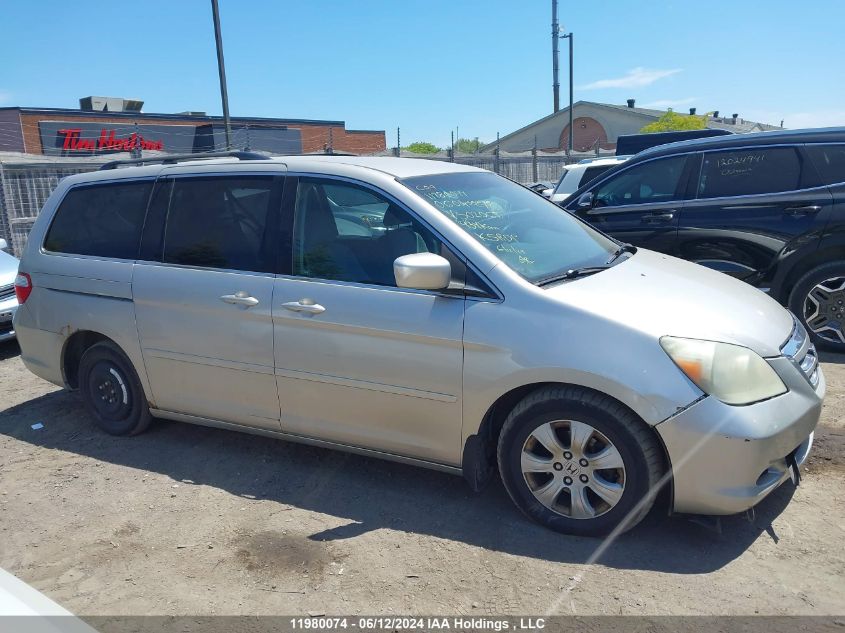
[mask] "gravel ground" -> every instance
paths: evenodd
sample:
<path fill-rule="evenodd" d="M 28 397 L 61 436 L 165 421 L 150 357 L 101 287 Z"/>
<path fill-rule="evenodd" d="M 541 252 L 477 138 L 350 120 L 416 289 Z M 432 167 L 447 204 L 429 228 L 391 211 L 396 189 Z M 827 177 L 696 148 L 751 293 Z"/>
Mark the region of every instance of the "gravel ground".
<path fill-rule="evenodd" d="M 754 520 L 733 516 L 722 521 L 722 533 L 684 519 L 653 513 L 641 525 L 612 544 L 595 560 L 600 540 L 559 535 L 532 524 L 517 511 L 498 482 L 476 496 L 455 476 L 238 433 L 162 421 L 140 437 L 125 439 L 106 436 L 91 425 L 78 398 L 35 377 L 22 366 L 15 343 L 0 346 L 0 564 L 73 612 L 84 615 L 339 614 L 516 614 L 557 612 L 583 614 L 845 614 L 845 362 L 845 358 L 829 357 L 824 364 L 829 389 L 815 447 L 799 489 L 785 484 L 758 507 Z"/>

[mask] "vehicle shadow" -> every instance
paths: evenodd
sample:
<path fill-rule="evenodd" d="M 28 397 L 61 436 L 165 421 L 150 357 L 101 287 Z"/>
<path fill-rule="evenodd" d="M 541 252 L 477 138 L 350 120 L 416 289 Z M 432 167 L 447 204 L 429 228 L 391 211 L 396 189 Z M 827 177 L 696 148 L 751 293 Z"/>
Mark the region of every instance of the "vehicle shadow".
<path fill-rule="evenodd" d="M 845 363 L 845 354 L 823 350 L 819 350 L 819 360 L 824 363 L 830 363 L 841 364 Z"/>
<path fill-rule="evenodd" d="M 13 340 L 0 343 L 0 361 L 8 359 L 20 355 L 20 348 L 16 340 Z"/>
<path fill-rule="evenodd" d="M 353 539 L 365 532 L 385 528 L 435 536 L 509 554 L 570 563 L 592 562 L 603 540 L 556 534 L 531 522 L 515 508 L 498 480 L 479 494 L 473 494 L 461 478 L 415 467 L 236 432 L 161 421 L 144 434 L 134 438 L 112 438 L 93 427 L 75 393 L 56 391 L 0 412 L 0 433 L 33 445 L 70 452 L 102 461 L 164 474 L 178 482 L 216 487 L 243 498 L 268 500 L 348 520 L 348 524 L 310 535 L 311 540 Z M 723 518 L 721 534 L 680 517 L 668 517 L 655 510 L 643 523 L 611 544 L 596 561 L 607 566 L 625 569 L 643 569 L 685 574 L 706 573 L 720 568 L 737 558 L 765 531 L 777 542 L 771 523 L 788 504 L 794 490 L 789 483 L 768 497 L 757 509 L 754 522 L 738 516 Z M 34 434 L 29 427 L 32 420 L 45 420 L 45 428 Z"/>

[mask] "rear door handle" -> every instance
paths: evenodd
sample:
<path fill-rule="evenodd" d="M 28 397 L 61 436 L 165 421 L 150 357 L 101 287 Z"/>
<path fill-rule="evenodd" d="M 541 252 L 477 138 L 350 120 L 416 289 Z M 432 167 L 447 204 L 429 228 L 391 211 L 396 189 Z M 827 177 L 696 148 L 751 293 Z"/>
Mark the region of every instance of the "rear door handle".
<path fill-rule="evenodd" d="M 796 216 L 801 216 L 818 213 L 822 207 L 819 205 L 808 205 L 806 206 L 798 206 L 788 207 L 784 210 L 784 214 Z"/>
<path fill-rule="evenodd" d="M 666 223 L 670 222 L 674 219 L 676 211 L 674 209 L 670 211 L 662 212 L 657 212 L 642 216 L 642 222 L 651 224 Z"/>
<path fill-rule="evenodd" d="M 318 314 L 323 313 L 326 309 L 322 305 L 315 303 L 312 299 L 304 298 L 302 300 L 284 303 L 282 305 L 285 309 L 297 312 L 311 314 Z"/>
<path fill-rule="evenodd" d="M 234 294 L 224 295 L 220 297 L 220 300 L 226 303 L 230 304 L 243 306 L 248 308 L 259 304 L 259 300 L 244 291 L 239 291 Z"/>

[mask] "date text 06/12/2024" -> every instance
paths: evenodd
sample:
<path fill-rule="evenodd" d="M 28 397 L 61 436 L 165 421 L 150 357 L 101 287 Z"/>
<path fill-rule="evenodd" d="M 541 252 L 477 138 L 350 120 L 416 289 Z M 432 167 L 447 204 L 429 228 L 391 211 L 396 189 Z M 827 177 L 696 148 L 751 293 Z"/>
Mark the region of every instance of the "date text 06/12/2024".
<path fill-rule="evenodd" d="M 515 630 L 539 630 L 545 628 L 545 619 L 530 617 L 508 618 L 462 617 L 424 617 L 390 616 L 360 617 L 355 618 L 323 616 L 319 617 L 297 617 L 289 619 L 293 630 L 331 630 L 335 629 L 382 630 L 398 631 L 403 630 L 480 630 L 498 631 Z"/>

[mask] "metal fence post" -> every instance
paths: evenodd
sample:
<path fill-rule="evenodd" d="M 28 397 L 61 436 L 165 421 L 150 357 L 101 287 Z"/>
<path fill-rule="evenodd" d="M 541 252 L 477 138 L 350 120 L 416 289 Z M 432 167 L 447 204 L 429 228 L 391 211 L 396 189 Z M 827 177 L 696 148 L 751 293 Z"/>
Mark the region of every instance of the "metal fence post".
<path fill-rule="evenodd" d="M 14 253 L 14 246 L 11 233 L 11 228 L 8 211 L 5 202 L 5 176 L 3 163 L 0 161 L 0 237 L 6 238 L 10 250 Z"/>
<path fill-rule="evenodd" d="M 135 158 L 138 159 L 142 158 L 141 137 L 137 121 L 135 121 L 134 126 L 134 132 L 135 144 L 130 153 L 131 158 Z"/>
<path fill-rule="evenodd" d="M 494 154 L 494 169 L 495 173 L 500 174 L 500 139 L 499 132 L 497 132 L 497 136 L 496 147 Z"/>
<path fill-rule="evenodd" d="M 533 182 L 537 182 L 539 180 L 538 171 L 538 164 L 537 143 L 536 134 L 534 140 L 534 145 L 532 149 L 532 174 Z"/>

